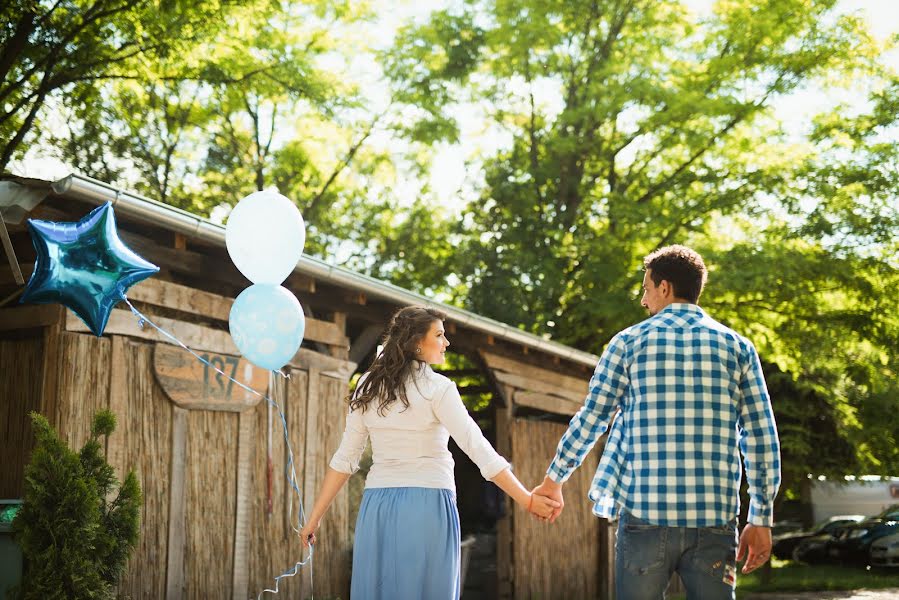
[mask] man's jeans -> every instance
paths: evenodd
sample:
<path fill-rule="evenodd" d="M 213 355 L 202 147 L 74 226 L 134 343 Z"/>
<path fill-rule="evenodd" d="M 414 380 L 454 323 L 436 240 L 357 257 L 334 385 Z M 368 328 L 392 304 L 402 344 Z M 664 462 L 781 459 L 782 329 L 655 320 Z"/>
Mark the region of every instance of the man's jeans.
<path fill-rule="evenodd" d="M 616 600 L 660 600 L 674 571 L 678 572 L 686 588 L 688 600 L 733 600 L 735 596 L 737 533 L 735 520 L 720 526 L 699 528 L 655 526 L 622 511 L 618 527 L 616 550 Z"/>

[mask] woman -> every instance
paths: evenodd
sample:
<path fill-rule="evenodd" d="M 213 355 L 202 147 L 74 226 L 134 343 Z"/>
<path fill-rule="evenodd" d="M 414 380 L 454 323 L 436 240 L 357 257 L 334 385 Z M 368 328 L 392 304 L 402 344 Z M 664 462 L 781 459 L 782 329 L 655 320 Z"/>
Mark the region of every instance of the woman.
<path fill-rule="evenodd" d="M 455 500 L 453 460 L 447 446 L 449 435 L 480 469 L 482 475 L 510 495 L 517 504 L 541 518 L 548 518 L 558 502 L 529 493 L 511 471 L 509 463 L 494 450 L 464 407 L 454 382 L 430 369 L 429 364 L 442 364 L 449 341 L 445 335 L 443 314 L 431 308 L 409 307 L 399 310 L 391 320 L 383 350 L 360 381 L 351 401 L 343 440 L 332 459 L 316 501 L 300 534 L 304 545 L 315 544 L 315 533 L 332 500 L 357 468 L 367 440 L 372 439 L 373 459 L 357 521 L 354 544 L 351 595 L 352 600 L 403 600 L 407 599 L 456 600 L 460 597 L 460 525 Z"/>

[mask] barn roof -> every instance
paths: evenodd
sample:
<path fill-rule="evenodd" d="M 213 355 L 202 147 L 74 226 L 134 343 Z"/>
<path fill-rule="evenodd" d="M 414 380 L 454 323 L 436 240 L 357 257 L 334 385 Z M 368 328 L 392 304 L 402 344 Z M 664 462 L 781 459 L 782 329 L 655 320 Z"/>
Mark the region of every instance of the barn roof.
<path fill-rule="evenodd" d="M 468 329 L 584 366 L 593 367 L 597 361 L 598 356 L 543 338 L 490 318 L 436 301 L 400 287 L 303 254 L 293 272 L 346 290 L 365 294 L 369 297 L 401 305 L 419 304 L 436 307 L 447 314 L 448 320 Z M 178 208 L 155 201 L 85 176 L 72 174 L 57 181 L 14 178 L 17 183 L 34 188 L 50 188 L 54 194 L 97 205 L 110 202 L 114 205 L 117 213 L 128 218 L 183 235 L 189 239 L 224 248 L 226 227 Z M 0 197 L 0 208 L 5 204 Z"/>

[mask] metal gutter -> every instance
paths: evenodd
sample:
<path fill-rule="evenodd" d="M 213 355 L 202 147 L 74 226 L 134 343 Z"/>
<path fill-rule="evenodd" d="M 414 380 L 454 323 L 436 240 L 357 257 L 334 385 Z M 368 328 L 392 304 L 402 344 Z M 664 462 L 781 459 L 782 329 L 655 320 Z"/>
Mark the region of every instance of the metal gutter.
<path fill-rule="evenodd" d="M 599 361 L 597 356 L 551 341 L 468 311 L 430 300 L 424 296 L 347 269 L 331 265 L 303 254 L 294 272 L 342 287 L 365 293 L 369 296 L 403 305 L 417 304 L 435 307 L 446 313 L 449 319 L 461 325 L 510 342 L 523 345 L 577 363 L 592 367 Z M 72 174 L 51 184 L 54 193 L 99 205 L 110 201 L 120 213 L 149 224 L 161 226 L 189 237 L 225 247 L 225 227 L 182 210 L 138 195 L 123 191 L 103 182 L 76 174 Z"/>

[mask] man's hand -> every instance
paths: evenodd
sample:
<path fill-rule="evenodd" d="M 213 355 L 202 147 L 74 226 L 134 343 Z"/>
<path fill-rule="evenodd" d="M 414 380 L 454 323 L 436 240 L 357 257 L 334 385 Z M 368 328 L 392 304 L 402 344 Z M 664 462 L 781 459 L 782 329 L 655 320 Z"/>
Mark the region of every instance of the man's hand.
<path fill-rule="evenodd" d="M 737 554 L 737 561 L 743 560 L 744 555 L 748 555 L 742 568 L 742 573 L 746 574 L 751 572 L 764 564 L 770 557 L 772 546 L 772 537 L 771 528 L 747 524 L 739 537 L 739 544 Z"/>
<path fill-rule="evenodd" d="M 554 482 L 547 476 L 541 484 L 532 490 L 533 494 L 541 495 L 554 500 L 559 503 L 558 507 L 554 509 L 548 519 L 552 524 L 561 513 L 564 507 L 564 502 L 562 492 L 562 484 Z"/>
<path fill-rule="evenodd" d="M 560 507 L 560 503 L 554 499 L 538 494 L 531 493 L 528 508 L 529 512 L 539 519 L 544 521 L 548 520 L 552 516 L 554 511 Z"/>

